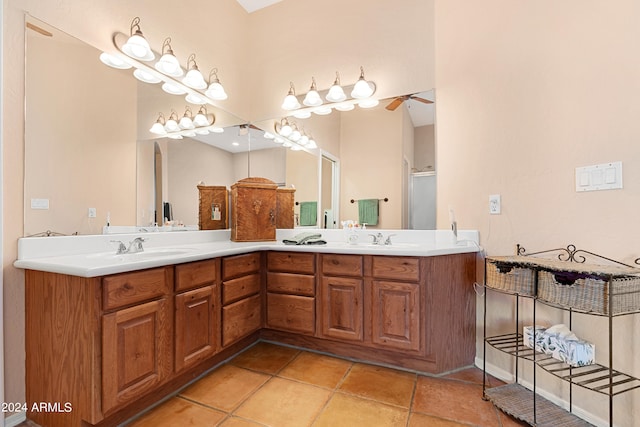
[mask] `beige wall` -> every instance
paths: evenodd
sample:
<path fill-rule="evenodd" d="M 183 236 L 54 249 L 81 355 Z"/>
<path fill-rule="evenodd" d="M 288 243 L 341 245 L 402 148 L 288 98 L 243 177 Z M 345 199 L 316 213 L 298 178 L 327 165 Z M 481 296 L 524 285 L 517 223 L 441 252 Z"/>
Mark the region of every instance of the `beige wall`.
<path fill-rule="evenodd" d="M 426 125 L 415 128 L 415 140 L 414 163 L 414 168 L 419 172 L 435 171 L 435 132 L 434 125 Z"/>
<path fill-rule="evenodd" d="M 294 198 L 296 202 L 301 202 L 314 201 L 319 202 L 318 197 L 318 178 L 319 174 L 318 167 L 318 157 L 304 151 L 297 151 L 287 150 L 286 155 L 286 187 L 290 187 L 294 186 L 296 190 L 294 194 Z M 294 214 L 300 215 L 300 205 L 294 205 Z"/>
<path fill-rule="evenodd" d="M 436 26 L 438 223 L 441 227 L 448 222 L 447 207 L 453 205 L 460 229 L 479 229 L 482 244 L 489 255 L 512 254 L 516 243 L 521 243 L 530 251 L 566 246 L 570 244 L 631 263 L 640 255 L 640 228 L 636 227 L 640 203 L 640 56 L 638 52 L 640 3 L 633 0 L 622 0 L 612 3 L 589 1 L 537 2 L 440 0 L 436 2 Z M 620 160 L 624 163 L 624 190 L 575 193 L 574 172 L 576 167 Z M 617 368 L 636 376 L 640 375 L 640 343 L 637 338 L 640 330 L 640 316 L 622 318 L 615 324 Z M 596 342 L 598 360 L 607 361 L 606 322 L 592 317 L 574 321 L 576 333 Z M 616 426 L 633 426 L 640 418 L 640 405 L 637 390 L 616 398 Z M 594 393 L 579 392 L 573 403 L 606 419 L 608 405 Z M 497 303 L 491 310 L 492 325 L 512 315 L 504 299 L 492 298 Z M 489 194 L 502 194 L 502 215 L 488 215 Z M 480 338 L 477 355 L 482 355 Z M 478 316 L 480 334 L 483 320 Z"/>

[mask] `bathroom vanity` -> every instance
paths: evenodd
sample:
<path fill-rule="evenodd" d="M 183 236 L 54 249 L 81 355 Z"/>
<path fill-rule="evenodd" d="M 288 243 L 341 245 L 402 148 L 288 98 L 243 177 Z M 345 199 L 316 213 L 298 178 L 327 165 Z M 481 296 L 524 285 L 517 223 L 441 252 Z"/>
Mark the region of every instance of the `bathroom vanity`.
<path fill-rule="evenodd" d="M 476 272 L 477 244 L 410 243 L 384 248 L 330 241 L 324 246 L 287 246 L 280 243 L 237 243 L 225 240 L 148 249 L 146 256 L 120 258 L 109 253 L 26 257 L 15 264 L 25 269 L 26 309 L 27 405 L 37 402 L 59 402 L 61 411 L 28 412 L 28 418 L 43 426 L 113 425 L 123 421 L 175 391 L 224 360 L 262 339 L 377 363 L 381 363 L 436 374 L 473 364 L 475 353 L 475 296 L 472 285 Z"/>

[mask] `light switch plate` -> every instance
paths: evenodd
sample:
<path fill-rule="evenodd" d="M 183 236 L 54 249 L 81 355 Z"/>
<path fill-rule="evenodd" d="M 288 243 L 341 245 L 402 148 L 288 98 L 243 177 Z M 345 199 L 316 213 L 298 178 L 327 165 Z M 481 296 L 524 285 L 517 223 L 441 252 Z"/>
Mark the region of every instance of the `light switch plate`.
<path fill-rule="evenodd" d="M 575 184 L 577 192 L 594 191 L 615 189 L 619 189 L 623 188 L 622 175 L 622 162 L 615 162 L 576 168 L 575 173 Z"/>

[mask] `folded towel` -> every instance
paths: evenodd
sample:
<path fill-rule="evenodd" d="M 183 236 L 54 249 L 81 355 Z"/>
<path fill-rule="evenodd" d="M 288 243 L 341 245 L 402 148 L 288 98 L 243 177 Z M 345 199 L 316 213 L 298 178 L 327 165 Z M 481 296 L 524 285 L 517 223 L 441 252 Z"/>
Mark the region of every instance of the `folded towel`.
<path fill-rule="evenodd" d="M 321 234 L 312 232 L 303 232 L 305 233 L 300 233 L 288 239 L 283 239 L 283 243 L 289 245 L 317 245 L 326 244 L 326 241 L 322 239 Z"/>
<path fill-rule="evenodd" d="M 300 202 L 300 226 L 310 226 L 317 225 L 317 201 L 310 201 L 306 202 Z"/>
<path fill-rule="evenodd" d="M 547 354 L 556 359 L 564 362 L 574 367 L 586 366 L 595 363 L 595 346 L 591 343 L 581 340 L 563 324 L 559 324 L 546 329 L 540 326 L 535 326 L 535 350 Z M 528 348 L 533 348 L 534 335 L 533 328 L 529 326 L 524 326 L 524 343 Z"/>
<path fill-rule="evenodd" d="M 379 199 L 363 199 L 358 201 L 359 223 L 362 224 L 372 225 L 377 225 L 378 221 L 379 213 Z"/>

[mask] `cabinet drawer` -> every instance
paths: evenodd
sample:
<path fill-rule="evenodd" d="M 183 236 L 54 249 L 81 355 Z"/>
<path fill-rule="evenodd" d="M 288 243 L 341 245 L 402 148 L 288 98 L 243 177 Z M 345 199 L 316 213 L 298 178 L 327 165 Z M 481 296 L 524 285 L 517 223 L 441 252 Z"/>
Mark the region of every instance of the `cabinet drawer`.
<path fill-rule="evenodd" d="M 204 286 L 213 284 L 217 281 L 219 261 L 217 258 L 212 260 L 208 260 L 184 264 L 180 264 L 175 267 L 175 291 L 181 291 Z"/>
<path fill-rule="evenodd" d="M 313 334 L 315 321 L 315 298 L 293 295 L 274 294 L 270 293 L 267 296 L 267 327 L 280 330 Z"/>
<path fill-rule="evenodd" d="M 296 273 L 302 273 L 313 274 L 315 271 L 315 254 L 309 253 L 276 252 L 269 252 L 267 255 L 267 265 L 269 271 L 274 271 Z"/>
<path fill-rule="evenodd" d="M 153 269 L 130 273 L 126 273 L 105 277 L 102 282 L 103 286 L 103 309 L 106 311 L 149 300 L 165 295 L 169 292 L 169 283 L 166 277 L 166 272 L 165 268 Z"/>
<path fill-rule="evenodd" d="M 359 277 L 363 275 L 363 257 L 359 255 L 336 255 L 330 254 L 328 255 L 322 255 L 322 269 L 324 275 L 351 276 Z"/>
<path fill-rule="evenodd" d="M 260 274 L 254 274 L 252 275 L 246 276 L 224 282 L 222 286 L 222 300 L 224 305 L 228 304 L 259 292 L 260 290 Z"/>
<path fill-rule="evenodd" d="M 267 290 L 271 292 L 302 295 L 305 296 L 315 296 L 315 277 L 316 276 L 286 273 L 277 273 L 269 272 L 267 275 Z"/>
<path fill-rule="evenodd" d="M 222 260 L 222 268 L 223 276 L 222 281 L 231 278 L 260 271 L 261 257 L 261 252 L 250 253 L 250 254 L 227 257 Z"/>
<path fill-rule="evenodd" d="M 236 302 L 222 308 L 222 322 L 223 326 L 222 335 L 222 340 L 223 346 L 228 345 L 249 334 L 260 328 L 261 324 L 261 299 L 259 294 Z"/>
<path fill-rule="evenodd" d="M 419 269 L 419 259 L 412 257 L 382 256 L 374 256 L 372 260 L 372 273 L 373 277 L 378 278 L 404 280 L 418 282 L 420 278 Z"/>

